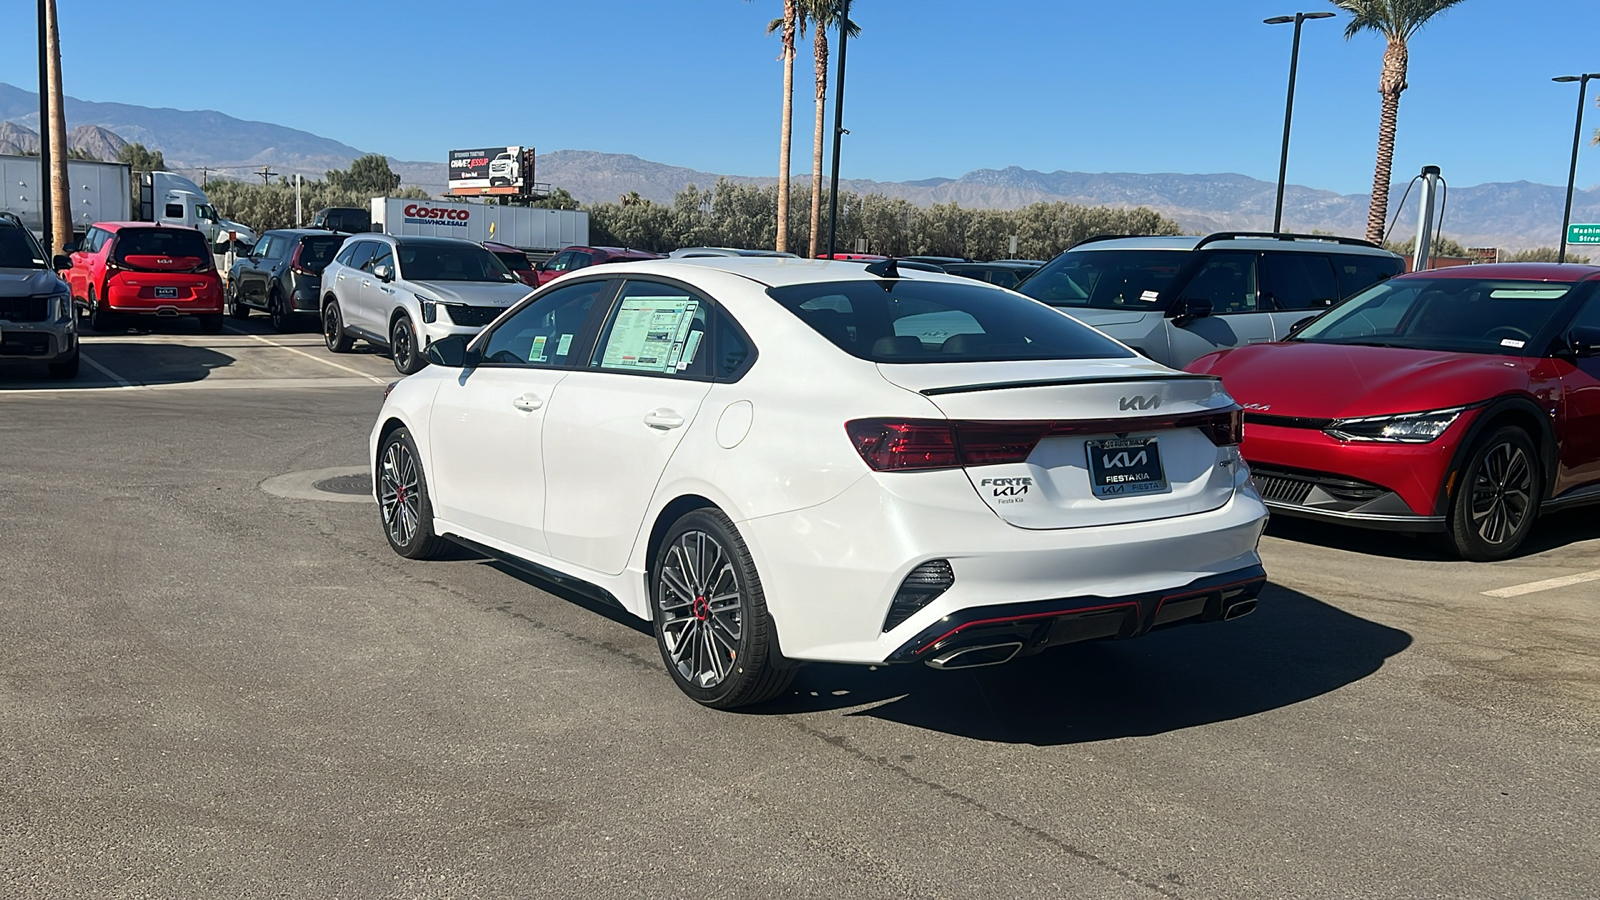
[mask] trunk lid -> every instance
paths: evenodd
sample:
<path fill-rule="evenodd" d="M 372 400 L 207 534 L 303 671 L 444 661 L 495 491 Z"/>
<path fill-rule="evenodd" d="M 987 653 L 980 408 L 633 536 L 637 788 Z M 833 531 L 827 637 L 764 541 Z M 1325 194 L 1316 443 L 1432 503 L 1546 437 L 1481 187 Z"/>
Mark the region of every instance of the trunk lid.
<path fill-rule="evenodd" d="M 1225 505 L 1234 490 L 1238 453 L 1221 435 L 1224 422 L 1237 433 L 1237 407 L 1216 378 L 1176 372 L 1152 362 L 1120 361 L 1007 362 L 877 366 L 890 383 L 921 394 L 957 425 L 957 435 L 966 456 L 964 470 L 981 499 L 1002 519 L 1024 529 L 1054 529 L 1131 523 L 1205 512 Z M 985 462 L 990 451 L 1004 462 Z"/>

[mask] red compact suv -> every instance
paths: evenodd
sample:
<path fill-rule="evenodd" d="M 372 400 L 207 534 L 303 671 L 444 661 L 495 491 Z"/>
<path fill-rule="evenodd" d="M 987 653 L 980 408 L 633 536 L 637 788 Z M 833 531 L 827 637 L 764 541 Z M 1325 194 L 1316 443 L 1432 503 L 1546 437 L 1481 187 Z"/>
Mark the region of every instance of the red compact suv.
<path fill-rule="evenodd" d="M 64 273 L 76 305 L 88 311 L 94 331 L 111 330 L 120 317 L 130 315 L 170 317 L 194 315 L 206 333 L 220 333 L 223 323 L 223 288 L 205 237 L 197 229 L 140 222 L 108 222 L 92 225 L 81 245 L 69 245 L 71 267 Z"/>
<path fill-rule="evenodd" d="M 1476 560 L 1502 559 L 1516 553 L 1540 513 L 1600 501 L 1600 267 L 1545 264 L 1469 265 L 1400 276 L 1372 287 L 1304 322 L 1284 342 L 1255 344 L 1199 357 L 1187 370 L 1217 376 L 1246 411 L 1242 451 L 1261 495 L 1273 512 L 1386 530 L 1440 533 L 1461 557 Z"/>
<path fill-rule="evenodd" d="M 537 266 L 537 282 L 542 285 L 571 271 L 602 263 L 665 258 L 660 254 L 618 247 L 595 247 L 573 246 L 563 249 L 555 257 Z"/>
<path fill-rule="evenodd" d="M 511 246 L 486 240 L 481 246 L 493 253 L 524 284 L 537 287 L 540 283 L 537 270 L 525 252 Z"/>

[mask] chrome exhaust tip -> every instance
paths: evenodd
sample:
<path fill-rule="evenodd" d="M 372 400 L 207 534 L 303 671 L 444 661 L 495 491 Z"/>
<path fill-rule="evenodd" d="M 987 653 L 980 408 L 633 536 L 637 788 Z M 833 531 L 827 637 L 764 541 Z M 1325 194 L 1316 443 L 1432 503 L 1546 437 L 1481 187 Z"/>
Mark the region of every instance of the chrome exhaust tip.
<path fill-rule="evenodd" d="M 1239 618 L 1249 614 L 1256 610 L 1257 603 L 1257 599 L 1246 599 L 1238 602 L 1229 607 L 1224 612 L 1222 617 L 1223 621 L 1227 621 Z"/>
<path fill-rule="evenodd" d="M 961 669 L 1003 664 L 1011 660 L 1022 648 L 1022 642 L 1013 641 L 1001 643 L 961 647 L 935 656 L 925 661 L 929 667 L 942 670 Z"/>
<path fill-rule="evenodd" d="M 179 312 L 175 307 L 169 306 L 164 306 L 156 309 L 156 315 L 159 317 L 175 317 L 179 316 Z"/>

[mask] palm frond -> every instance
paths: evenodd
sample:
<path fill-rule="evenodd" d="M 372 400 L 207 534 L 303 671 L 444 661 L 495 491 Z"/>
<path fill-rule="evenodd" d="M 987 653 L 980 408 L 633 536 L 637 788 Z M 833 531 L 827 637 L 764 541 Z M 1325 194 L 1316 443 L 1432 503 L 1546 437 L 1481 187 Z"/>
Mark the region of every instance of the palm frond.
<path fill-rule="evenodd" d="M 1329 0 L 1333 5 L 1351 15 L 1345 29 L 1345 39 L 1350 39 L 1364 31 L 1374 31 L 1392 40 L 1407 40 L 1436 15 L 1462 2 L 1462 0 Z"/>

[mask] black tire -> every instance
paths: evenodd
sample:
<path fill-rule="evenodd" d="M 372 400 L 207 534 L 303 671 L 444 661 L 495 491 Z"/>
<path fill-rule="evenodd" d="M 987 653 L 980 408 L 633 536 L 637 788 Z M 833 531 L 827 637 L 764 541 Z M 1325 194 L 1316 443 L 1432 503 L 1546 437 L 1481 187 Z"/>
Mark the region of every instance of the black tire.
<path fill-rule="evenodd" d="M 47 365 L 49 378 L 59 380 L 67 380 L 76 378 L 79 374 L 81 362 L 81 346 L 75 343 L 71 356 L 63 360 L 52 362 Z"/>
<path fill-rule="evenodd" d="M 228 313 L 233 318 L 241 320 L 249 318 L 251 314 L 250 308 L 242 303 L 236 282 L 230 282 L 228 301 Z"/>
<path fill-rule="evenodd" d="M 90 315 L 90 326 L 95 332 L 108 333 L 114 329 L 114 317 L 109 308 L 100 304 L 97 299 L 93 288 L 91 287 L 89 293 Z"/>
<path fill-rule="evenodd" d="M 1494 561 L 1513 556 L 1529 534 L 1538 515 L 1543 486 L 1538 451 L 1530 437 L 1520 428 L 1506 425 L 1480 439 L 1469 454 L 1447 520 L 1446 543 L 1465 560 Z"/>
<path fill-rule="evenodd" d="M 279 292 L 274 288 L 268 299 L 268 311 L 275 332 L 282 334 L 297 331 L 300 318 L 287 310 Z"/>
<path fill-rule="evenodd" d="M 760 581 L 746 545 L 731 521 L 720 510 L 705 508 L 688 512 L 670 527 L 651 565 L 651 605 L 658 645 L 668 672 L 684 693 L 700 704 L 717 709 L 732 709 L 764 702 L 783 692 L 793 680 L 797 667 L 779 654 L 775 629 L 766 608 Z M 724 653 L 728 655 L 726 665 L 720 662 Z"/>
<path fill-rule="evenodd" d="M 334 353 L 347 353 L 351 351 L 355 340 L 346 333 L 338 301 L 335 299 L 327 301 L 323 313 L 323 334 L 327 349 Z"/>
<path fill-rule="evenodd" d="M 202 332 L 206 334 L 219 334 L 223 331 L 224 321 L 224 316 L 219 313 L 215 314 L 202 314 L 197 316 Z"/>
<path fill-rule="evenodd" d="M 392 361 L 397 371 L 402 375 L 414 374 L 428 365 L 427 361 L 422 355 L 419 350 L 414 329 L 408 316 L 401 314 L 392 322 L 390 332 L 390 352 Z"/>
<path fill-rule="evenodd" d="M 374 470 L 374 476 L 378 488 L 380 519 L 386 539 L 396 554 L 409 559 L 437 559 L 445 555 L 451 544 L 433 532 L 431 502 L 419 455 L 407 429 L 399 428 L 386 437 L 380 446 Z"/>

